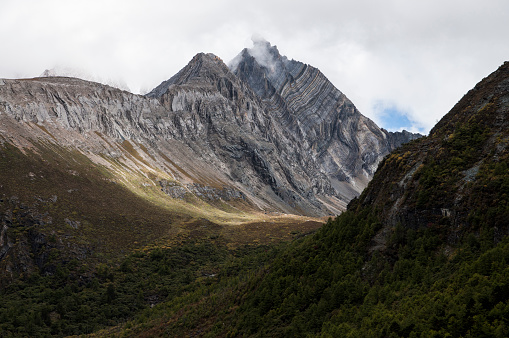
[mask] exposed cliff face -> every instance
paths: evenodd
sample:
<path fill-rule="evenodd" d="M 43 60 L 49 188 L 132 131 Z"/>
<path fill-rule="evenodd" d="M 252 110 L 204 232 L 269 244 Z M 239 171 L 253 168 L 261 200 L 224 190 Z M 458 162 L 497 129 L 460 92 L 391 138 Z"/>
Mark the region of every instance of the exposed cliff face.
<path fill-rule="evenodd" d="M 295 135 L 285 132 L 276 116 L 267 111 L 265 104 L 251 88 L 232 73 L 220 59 L 210 54 L 199 54 L 183 69 L 176 75 L 153 90 L 146 96 L 158 99 L 162 105 L 174 119 L 185 119 L 193 122 L 192 128 L 181 128 L 179 138 L 190 146 L 201 148 L 200 152 L 208 152 L 222 163 L 224 170 L 233 181 L 240 182 L 252 192 L 272 195 L 271 199 L 287 204 L 297 212 L 310 213 L 319 213 L 327 210 L 334 213 L 340 211 L 345 202 L 338 199 L 327 177 L 321 173 L 312 158 L 307 158 L 306 154 L 287 155 L 298 150 L 294 145 L 298 143 Z M 296 156 L 303 159 L 298 163 L 292 159 Z"/>
<path fill-rule="evenodd" d="M 299 158 L 291 155 L 298 153 L 313 159 L 320 171 L 330 179 L 337 193 L 348 199 L 352 198 L 364 188 L 376 169 L 379 162 L 384 155 L 402 144 L 419 136 L 408 132 L 398 133 L 390 133 L 382 129 L 361 114 L 347 97 L 336 88 L 332 84 L 318 69 L 280 55 L 276 47 L 265 41 L 257 41 L 252 49 L 245 49 L 233 60 L 230 66 L 235 74 L 250 85 L 268 107 L 271 114 L 280 122 L 283 133 L 295 136 L 296 143 L 288 153 L 293 162 L 299 162 Z"/>

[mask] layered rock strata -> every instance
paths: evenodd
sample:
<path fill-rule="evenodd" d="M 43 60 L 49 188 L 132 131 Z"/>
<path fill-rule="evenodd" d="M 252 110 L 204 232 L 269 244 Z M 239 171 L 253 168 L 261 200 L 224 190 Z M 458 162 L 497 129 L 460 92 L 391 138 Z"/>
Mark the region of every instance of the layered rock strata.
<path fill-rule="evenodd" d="M 200 53 L 178 73 L 145 96 L 136 95 L 104 85 L 72 78 L 52 77 L 18 80 L 2 80 L 0 84 L 0 139 L 24 148 L 39 140 L 77 149 L 97 163 L 107 166 L 113 161 L 122 162 L 123 167 L 150 178 L 171 198 L 184 198 L 188 193 L 202 200 L 241 200 L 256 209 L 317 216 L 340 213 L 346 205 L 367 183 L 381 158 L 390 150 L 415 135 L 402 133 L 397 139 L 360 114 L 349 100 L 331 84 L 319 70 L 296 61 L 289 61 L 268 44 L 274 66 L 260 63 L 246 50 L 241 53 L 233 73 L 216 55 Z"/>
<path fill-rule="evenodd" d="M 306 154 L 306 157 L 312 158 L 321 172 L 329 178 L 337 194 L 350 198 L 362 191 L 375 172 L 379 162 L 383 156 L 402 144 L 420 136 L 405 131 L 394 133 L 381 129 L 372 121 L 361 114 L 347 97 L 342 93 L 316 68 L 282 56 L 276 47 L 265 41 L 255 41 L 253 49 L 244 49 L 230 64 L 233 72 L 244 81 L 260 96 L 272 115 L 280 122 L 284 134 L 295 135 L 296 143 L 290 151 L 283 151 L 290 157 L 292 162 L 302 162 L 297 154 Z"/>

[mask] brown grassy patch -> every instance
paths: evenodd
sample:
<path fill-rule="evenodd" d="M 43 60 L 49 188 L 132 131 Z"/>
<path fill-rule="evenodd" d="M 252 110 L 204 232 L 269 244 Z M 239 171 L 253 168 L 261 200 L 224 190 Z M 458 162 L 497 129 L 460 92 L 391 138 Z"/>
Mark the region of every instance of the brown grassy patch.
<path fill-rule="evenodd" d="M 128 140 L 124 140 L 121 144 L 122 147 L 133 157 L 140 162 L 144 164 L 149 167 L 151 166 L 143 159 L 143 158 Z"/>

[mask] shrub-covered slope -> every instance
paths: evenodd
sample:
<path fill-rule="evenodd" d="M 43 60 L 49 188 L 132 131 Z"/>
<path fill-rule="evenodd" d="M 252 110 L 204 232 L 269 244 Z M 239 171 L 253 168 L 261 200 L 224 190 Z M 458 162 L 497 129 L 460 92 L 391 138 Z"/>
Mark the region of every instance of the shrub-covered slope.
<path fill-rule="evenodd" d="M 466 94 L 432 131 L 429 136 L 409 143 L 386 157 L 371 182 L 361 196 L 351 202 L 347 211 L 335 219 L 330 219 L 314 236 L 308 236 L 289 245 L 263 266 L 241 275 L 232 276 L 228 268 L 219 273 L 220 281 L 208 289 L 194 292 L 176 302 L 170 302 L 144 317 L 132 322 L 121 331 L 128 334 L 175 335 L 195 334 L 217 336 L 428 337 L 460 336 L 471 337 L 491 336 L 504 337 L 509 335 L 509 265 L 509 200 L 509 151 L 509 62 L 505 64 Z"/>
<path fill-rule="evenodd" d="M 380 209 L 380 215 L 386 225 L 393 226 L 400 224 L 405 228 L 434 227 L 445 227 L 449 235 L 448 244 L 453 244 L 466 232 L 480 233 L 483 224 L 490 225 L 497 240 L 507 235 L 508 205 L 509 183 L 507 179 L 508 168 L 509 126 L 509 63 L 506 62 L 503 66 L 479 83 L 462 98 L 455 106 L 432 130 L 429 136 L 395 151 L 383 161 L 376 177 L 358 200 L 351 205 L 356 207 L 369 205 Z"/>
<path fill-rule="evenodd" d="M 508 276 L 509 243 L 507 238 L 509 222 L 509 62 L 505 64 L 467 93 L 431 132 L 429 136 L 405 145 L 385 158 L 371 183 L 359 198 L 351 202 L 347 212 L 323 227 L 315 236 L 295 245 L 275 262 L 244 302 L 239 328 L 245 333 L 265 333 L 273 335 L 316 334 L 320 332 L 325 335 L 396 336 L 429 335 L 478 336 L 487 335 L 504 336 L 508 334 L 509 295 Z"/>

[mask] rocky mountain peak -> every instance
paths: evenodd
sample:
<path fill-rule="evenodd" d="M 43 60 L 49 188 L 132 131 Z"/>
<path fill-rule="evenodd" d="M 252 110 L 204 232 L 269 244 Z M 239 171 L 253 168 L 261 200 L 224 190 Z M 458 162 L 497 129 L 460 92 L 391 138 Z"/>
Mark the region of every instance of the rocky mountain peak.
<path fill-rule="evenodd" d="M 256 59 L 263 66 L 270 70 L 282 57 L 276 45 L 272 46 L 270 42 L 266 41 L 258 40 L 253 40 L 253 47 L 246 49 L 248 53 Z"/>
<path fill-rule="evenodd" d="M 146 96 L 153 98 L 158 98 L 167 92 L 168 88 L 172 85 L 205 86 L 214 84 L 218 77 L 231 77 L 229 69 L 219 57 L 211 53 L 199 53 L 194 56 L 190 62 L 175 75 L 168 80 L 163 82 L 149 93 Z"/>
<path fill-rule="evenodd" d="M 290 61 L 284 56 L 282 56 L 276 46 L 272 46 L 269 41 L 261 40 L 253 40 L 253 48 L 246 48 L 230 62 L 230 69 L 238 76 L 249 84 L 258 95 L 264 98 L 271 97 L 276 92 L 281 90 L 285 83 L 291 81 L 294 76 L 291 71 L 296 68 L 302 69 L 304 64 L 294 61 Z"/>
<path fill-rule="evenodd" d="M 419 136 L 409 133 L 391 133 L 381 129 L 372 121 L 361 114 L 347 97 L 342 93 L 316 68 L 281 55 L 276 46 L 271 46 L 269 42 L 262 40 L 254 40 L 252 48 L 244 49 L 230 64 L 230 69 L 262 98 L 269 110 L 280 122 L 284 130 L 290 134 L 297 135 L 299 152 L 313 154 L 323 173 L 329 175 L 337 191 L 349 191 L 346 198 L 351 198 L 361 191 L 374 173 L 381 158 L 379 154 L 385 154 L 405 142 Z"/>
<path fill-rule="evenodd" d="M 269 98 L 275 94 L 275 89 L 266 76 L 266 71 L 245 48 L 230 64 L 230 69 L 252 88 L 259 97 L 264 99 Z"/>

